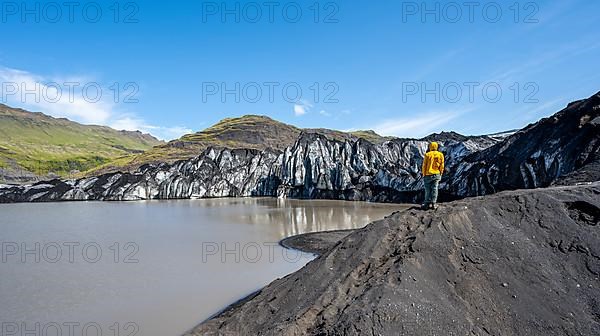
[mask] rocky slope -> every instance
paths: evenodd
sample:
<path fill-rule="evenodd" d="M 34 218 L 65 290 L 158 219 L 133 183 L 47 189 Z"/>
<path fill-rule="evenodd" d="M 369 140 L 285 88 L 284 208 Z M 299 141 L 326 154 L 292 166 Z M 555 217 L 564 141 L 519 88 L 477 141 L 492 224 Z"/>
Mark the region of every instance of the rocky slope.
<path fill-rule="evenodd" d="M 172 163 L 147 164 L 132 173 L 109 173 L 94 177 L 68 181 L 56 180 L 25 186 L 0 187 L 0 202 L 75 200 L 118 200 L 169 199 L 199 197 L 269 196 L 379 201 L 384 202 L 411 202 L 419 199 L 422 188 L 420 166 L 428 141 L 434 138 L 442 143 L 442 151 L 446 154 L 447 170 L 441 185 L 441 199 L 453 199 L 467 196 L 482 195 L 509 189 L 543 187 L 581 169 L 588 170 L 578 180 L 593 181 L 598 165 L 592 165 L 600 155 L 600 93 L 588 99 L 573 103 L 553 116 L 542 120 L 506 137 L 496 136 L 465 137 L 452 133 L 443 133 L 424 139 L 394 139 L 375 144 L 363 139 L 330 137 L 321 133 L 301 132 L 296 141 L 282 151 L 275 149 L 230 149 L 210 147 L 197 157 Z"/>
<path fill-rule="evenodd" d="M 600 92 L 588 99 L 574 102 L 561 111 L 521 130 L 508 137 L 501 143 L 465 157 L 446 177 L 444 186 L 450 193 L 469 196 L 490 194 L 502 190 L 525 188 L 545 187 L 564 176 L 580 169 L 588 165 L 587 181 L 597 180 L 597 170 L 594 163 L 600 159 Z"/>
<path fill-rule="evenodd" d="M 191 331 L 187 335 L 446 335 L 600 335 L 600 182 L 591 185 L 512 191 L 443 204 L 435 211 L 408 210 L 399 212 L 356 231 L 344 238 L 332 248 L 297 272 L 273 282 L 258 293 Z"/>

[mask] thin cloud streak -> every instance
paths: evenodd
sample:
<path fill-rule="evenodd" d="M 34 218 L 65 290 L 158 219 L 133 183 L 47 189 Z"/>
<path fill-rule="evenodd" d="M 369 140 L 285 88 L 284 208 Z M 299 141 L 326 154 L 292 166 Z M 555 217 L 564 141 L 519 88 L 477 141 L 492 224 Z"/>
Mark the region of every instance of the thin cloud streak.
<path fill-rule="evenodd" d="M 419 138 L 440 130 L 444 125 L 470 110 L 459 110 L 457 111 L 445 111 L 435 112 L 435 111 L 415 116 L 384 120 L 380 123 L 371 128 L 380 135 L 413 138 Z"/>
<path fill-rule="evenodd" d="M 179 138 L 183 135 L 193 133 L 192 129 L 182 126 L 164 127 L 151 125 L 147 124 L 144 120 L 133 117 L 123 117 L 116 120 L 107 126 L 120 130 L 134 131 L 138 130 L 144 133 L 149 133 L 161 140 L 169 140 Z"/>

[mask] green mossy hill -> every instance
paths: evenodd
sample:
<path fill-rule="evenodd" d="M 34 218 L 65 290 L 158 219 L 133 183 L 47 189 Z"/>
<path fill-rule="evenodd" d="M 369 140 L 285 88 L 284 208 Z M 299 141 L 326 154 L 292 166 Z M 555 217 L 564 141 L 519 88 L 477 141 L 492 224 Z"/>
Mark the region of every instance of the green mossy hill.
<path fill-rule="evenodd" d="M 120 131 L 104 126 L 84 125 L 62 118 L 54 118 L 38 112 L 30 112 L 0 104 L 0 182 L 19 182 L 19 176 L 28 176 L 34 179 L 36 175 L 42 177 L 55 174 L 64 177 L 71 175 L 76 171 L 84 171 L 107 163 L 119 158 L 134 156 L 162 143 L 154 137 L 140 132 Z"/>

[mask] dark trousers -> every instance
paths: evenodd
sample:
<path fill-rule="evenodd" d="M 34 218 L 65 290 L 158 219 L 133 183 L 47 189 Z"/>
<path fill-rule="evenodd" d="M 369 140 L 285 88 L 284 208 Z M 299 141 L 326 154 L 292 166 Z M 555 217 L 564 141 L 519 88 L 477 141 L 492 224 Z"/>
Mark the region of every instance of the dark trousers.
<path fill-rule="evenodd" d="M 429 175 L 424 177 L 425 200 L 424 204 L 435 204 L 437 200 L 438 194 L 438 189 L 439 183 L 441 179 L 441 175 L 438 174 L 434 175 Z"/>

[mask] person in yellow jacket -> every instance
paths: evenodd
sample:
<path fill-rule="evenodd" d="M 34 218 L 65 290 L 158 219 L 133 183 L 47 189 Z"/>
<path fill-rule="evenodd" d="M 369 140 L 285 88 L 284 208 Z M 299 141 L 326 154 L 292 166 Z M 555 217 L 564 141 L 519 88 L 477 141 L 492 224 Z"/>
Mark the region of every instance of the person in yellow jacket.
<path fill-rule="evenodd" d="M 424 179 L 425 199 L 422 209 L 435 209 L 438 193 L 438 186 L 444 171 L 444 154 L 438 151 L 438 142 L 431 142 L 429 145 L 429 149 L 425 154 L 425 155 L 422 167 L 422 174 Z"/>

